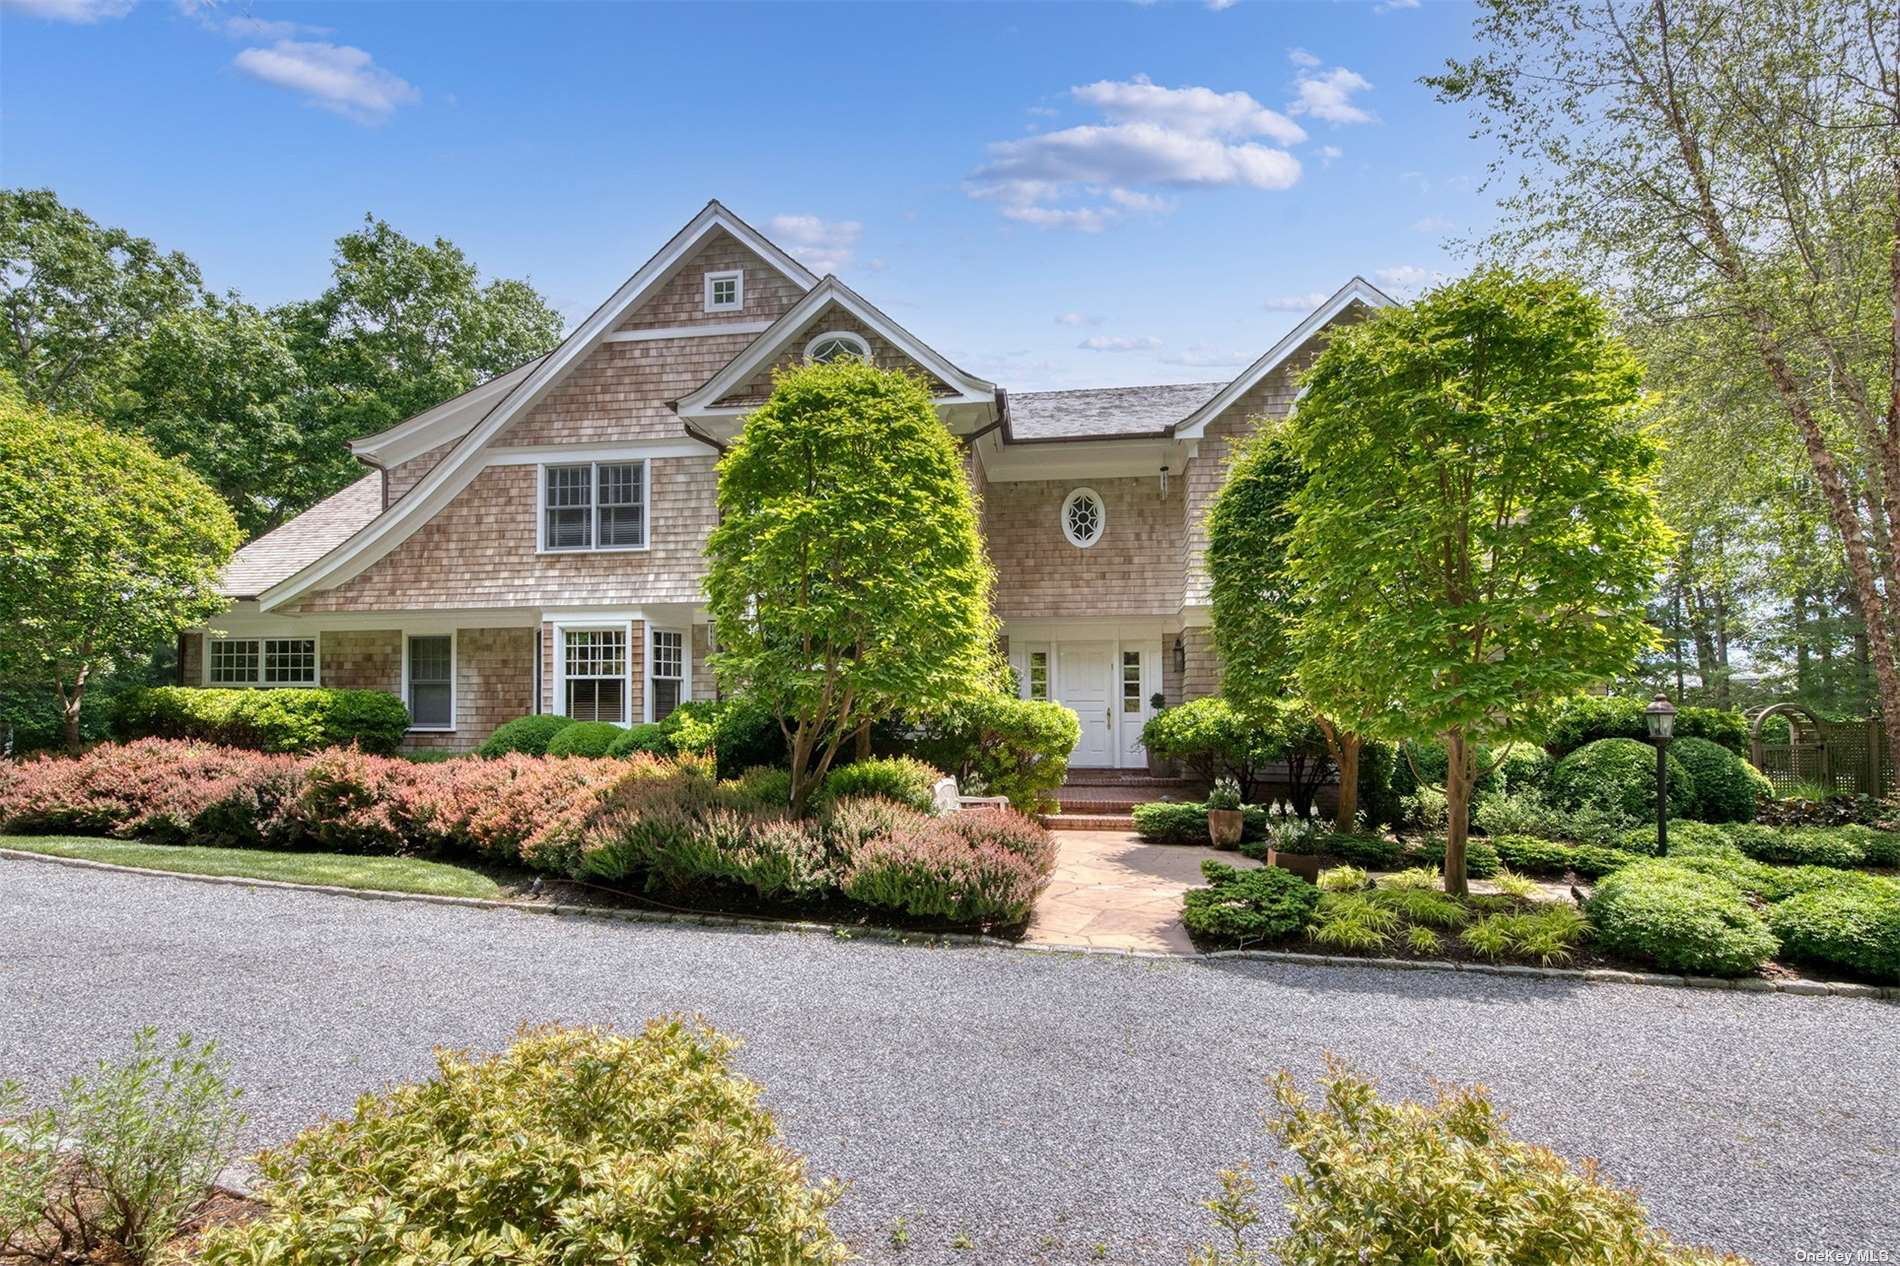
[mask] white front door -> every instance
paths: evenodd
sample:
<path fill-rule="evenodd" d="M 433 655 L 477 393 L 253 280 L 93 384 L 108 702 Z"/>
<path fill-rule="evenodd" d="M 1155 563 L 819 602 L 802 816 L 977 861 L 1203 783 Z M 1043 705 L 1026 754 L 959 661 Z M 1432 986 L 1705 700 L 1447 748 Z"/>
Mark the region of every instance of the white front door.
<path fill-rule="evenodd" d="M 1070 765 L 1082 767 L 1113 767 L 1115 763 L 1113 714 L 1114 699 L 1111 666 L 1111 645 L 1107 643 L 1062 643 L 1057 648 L 1057 685 L 1060 702 L 1075 712 L 1080 722 L 1081 736 L 1070 757 Z"/>

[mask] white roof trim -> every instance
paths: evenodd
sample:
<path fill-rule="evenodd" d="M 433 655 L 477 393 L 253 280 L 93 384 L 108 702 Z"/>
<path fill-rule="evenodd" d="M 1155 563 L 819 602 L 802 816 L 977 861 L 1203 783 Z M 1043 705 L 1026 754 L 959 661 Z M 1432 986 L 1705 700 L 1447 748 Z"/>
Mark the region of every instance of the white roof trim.
<path fill-rule="evenodd" d="M 472 459 L 516 417 L 539 402 L 562 379 L 591 353 L 624 318 L 668 281 L 700 242 L 715 231 L 726 231 L 805 290 L 819 284 L 812 273 L 715 200 L 710 202 L 551 353 L 536 363 L 406 495 L 346 541 L 257 597 L 261 609 L 268 611 L 318 587 L 338 584 L 368 567 L 430 519 L 475 478 L 485 464 Z"/>
<path fill-rule="evenodd" d="M 986 403 L 994 400 L 997 385 L 961 370 L 832 275 L 828 275 L 764 333 L 708 381 L 676 403 L 676 410 L 682 417 L 719 417 L 747 411 L 752 407 L 715 406 L 715 402 L 736 390 L 785 349 L 802 326 L 829 301 L 837 304 L 959 393 L 955 399 L 937 403 Z"/>
<path fill-rule="evenodd" d="M 1396 301 L 1360 277 L 1355 276 L 1304 319 L 1262 356 L 1213 397 L 1172 428 L 1177 439 L 1197 439 L 1203 435 L 1207 425 L 1291 357 L 1293 353 L 1355 302 L 1374 308 L 1396 306 Z"/>
<path fill-rule="evenodd" d="M 497 376 L 452 399 L 414 416 L 385 431 L 348 442 L 352 454 L 369 459 L 382 466 L 397 465 L 464 434 L 497 399 L 527 376 L 545 357 L 537 358 Z"/>

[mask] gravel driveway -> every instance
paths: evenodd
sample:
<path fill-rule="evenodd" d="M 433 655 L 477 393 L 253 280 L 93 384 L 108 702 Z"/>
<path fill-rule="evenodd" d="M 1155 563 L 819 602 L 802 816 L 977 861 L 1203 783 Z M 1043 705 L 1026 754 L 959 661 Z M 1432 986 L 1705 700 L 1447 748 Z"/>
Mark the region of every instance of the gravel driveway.
<path fill-rule="evenodd" d="M 1823 1250 L 1900 1249 L 1900 1008 L 1877 1002 L 1539 981 L 1423 972 L 1035 955 L 1000 949 L 931 949 L 808 935 L 623 924 L 211 885 L 0 860 L 0 1069 L 41 1094 L 146 1023 L 220 1038 L 250 1096 L 252 1142 L 281 1140 L 322 1113 L 344 1114 L 359 1090 L 427 1072 L 432 1044 L 497 1046 L 524 1020 L 637 1022 L 662 1010 L 695 1010 L 748 1042 L 740 1060 L 816 1170 L 852 1180 L 833 1220 L 871 1262 L 1180 1262 L 1205 1229 L 1198 1205 L 1222 1165 L 1278 1155 L 1258 1126 L 1262 1074 L 1285 1065 L 1308 1079 L 1330 1048 L 1377 1074 L 1390 1092 L 1426 1093 L 1431 1077 L 1487 1082 L 1524 1135 L 1571 1156 L 1597 1155 L 1615 1178 L 1641 1187 L 1657 1220 L 1677 1234 L 1778 1263 Z M 902 1215 L 912 1243 L 896 1252 L 888 1233 Z"/>

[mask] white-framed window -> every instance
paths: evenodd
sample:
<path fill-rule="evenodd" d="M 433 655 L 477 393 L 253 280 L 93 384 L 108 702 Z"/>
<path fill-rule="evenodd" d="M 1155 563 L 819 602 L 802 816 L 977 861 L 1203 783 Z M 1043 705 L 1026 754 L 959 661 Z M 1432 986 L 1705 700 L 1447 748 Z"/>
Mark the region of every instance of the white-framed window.
<path fill-rule="evenodd" d="M 560 642 L 561 714 L 580 720 L 627 724 L 628 678 L 627 634 L 626 627 L 607 628 L 562 628 Z"/>
<path fill-rule="evenodd" d="M 1069 542 L 1079 548 L 1087 548 L 1098 542 L 1105 527 L 1105 506 L 1100 496 L 1092 489 L 1084 487 L 1073 490 L 1065 499 L 1062 505 L 1060 519 L 1062 529 Z"/>
<path fill-rule="evenodd" d="M 1138 716 L 1143 710 L 1143 692 L 1142 655 L 1141 650 L 1123 650 L 1121 658 L 1121 710 L 1125 715 Z"/>
<path fill-rule="evenodd" d="M 227 638 L 207 639 L 204 682 L 212 686 L 316 686 L 319 681 L 318 643 L 315 637 L 289 638 Z"/>
<path fill-rule="evenodd" d="M 688 655 L 685 635 L 679 631 L 652 629 L 649 636 L 647 718 L 651 722 L 662 721 L 685 700 Z"/>
<path fill-rule="evenodd" d="M 455 672 L 455 640 L 452 633 L 406 636 L 404 651 L 404 701 L 410 712 L 412 730 L 453 730 L 455 722 L 454 680 Z"/>
<path fill-rule="evenodd" d="M 709 312 L 729 312 L 742 310 L 744 301 L 744 283 L 743 270 L 707 272 L 704 278 L 704 311 Z"/>
<path fill-rule="evenodd" d="M 866 341 L 857 334 L 846 331 L 834 331 L 819 334 L 806 345 L 805 358 L 810 363 L 826 364 L 847 357 L 871 361 L 871 351 Z"/>
<path fill-rule="evenodd" d="M 1049 689 L 1049 652 L 1045 650 L 1036 650 L 1028 652 L 1027 661 L 1027 699 L 1038 701 L 1046 701 L 1050 698 Z"/>
<path fill-rule="evenodd" d="M 646 545 L 646 509 L 648 501 L 648 464 L 643 460 L 624 462 L 593 462 L 543 466 L 541 482 L 541 548 L 543 552 L 644 549 Z"/>

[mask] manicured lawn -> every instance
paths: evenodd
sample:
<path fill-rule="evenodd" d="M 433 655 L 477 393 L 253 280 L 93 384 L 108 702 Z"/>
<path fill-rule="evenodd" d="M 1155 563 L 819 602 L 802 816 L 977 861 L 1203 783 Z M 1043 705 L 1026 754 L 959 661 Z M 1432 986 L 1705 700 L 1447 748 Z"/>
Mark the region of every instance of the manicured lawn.
<path fill-rule="evenodd" d="M 191 846 L 172 846 L 84 837 L 0 835 L 0 847 L 51 855 L 184 873 L 239 877 L 378 890 L 497 899 L 504 894 L 494 880 L 482 872 L 462 866 L 407 858 L 359 856 L 316 852 L 283 852 Z"/>

